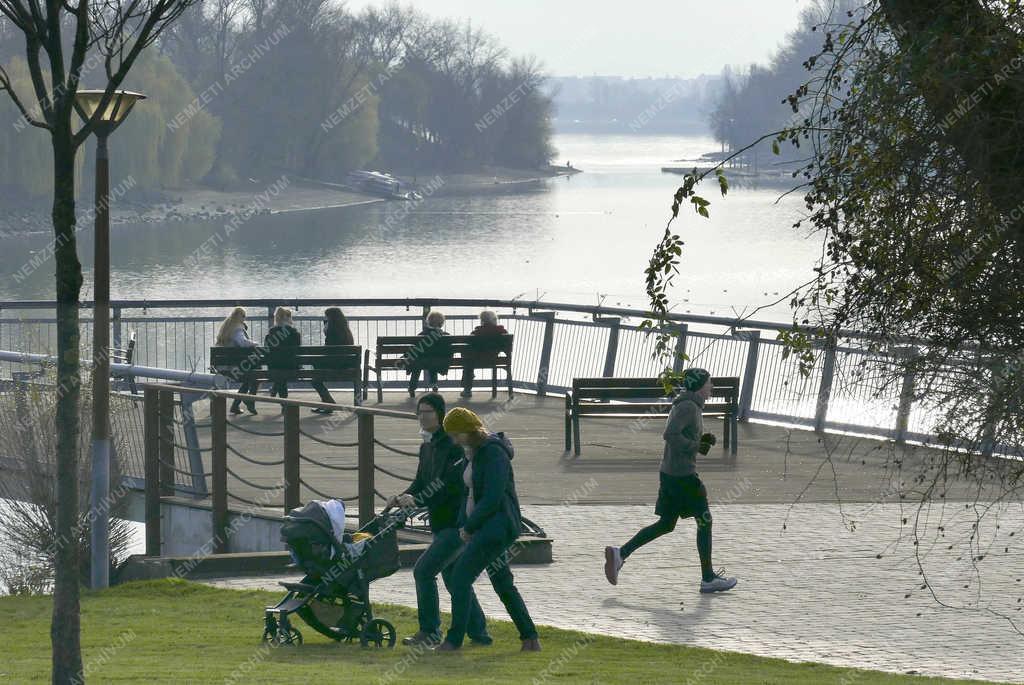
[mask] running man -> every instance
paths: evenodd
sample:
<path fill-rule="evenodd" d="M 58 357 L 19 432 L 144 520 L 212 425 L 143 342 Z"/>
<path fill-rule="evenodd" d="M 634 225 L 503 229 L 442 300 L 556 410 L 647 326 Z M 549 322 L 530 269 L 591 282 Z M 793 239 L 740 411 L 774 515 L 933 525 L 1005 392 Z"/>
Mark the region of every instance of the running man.
<path fill-rule="evenodd" d="M 702 571 L 701 593 L 710 593 L 730 590 L 738 580 L 720 575 L 712 569 L 712 517 L 709 509 L 706 489 L 696 472 L 696 453 L 706 455 L 716 439 L 712 433 L 703 433 L 702 413 L 705 400 L 711 396 L 712 385 L 709 372 L 698 367 L 685 370 L 682 381 L 683 388 L 674 400 L 663 436 L 666 442 L 660 469 L 660 485 L 655 511 L 660 520 L 641 530 L 621 548 L 609 546 L 605 548 L 605 574 L 611 585 L 616 585 L 621 568 L 626 559 L 640 547 L 675 529 L 677 519 L 694 517 L 697 525 L 697 545 Z"/>

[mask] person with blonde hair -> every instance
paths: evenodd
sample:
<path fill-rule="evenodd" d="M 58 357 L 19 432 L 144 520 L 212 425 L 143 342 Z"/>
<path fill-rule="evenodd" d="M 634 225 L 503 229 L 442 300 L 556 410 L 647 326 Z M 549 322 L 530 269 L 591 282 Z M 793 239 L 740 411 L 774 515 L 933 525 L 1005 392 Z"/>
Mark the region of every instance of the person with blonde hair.
<path fill-rule="evenodd" d="M 466 636 L 471 616 L 474 580 L 486 570 L 491 583 L 517 628 L 522 645 L 521 651 L 529 652 L 541 650 L 537 631 L 523 599 L 515 585 L 513 575 L 509 567 L 512 555 L 509 551 L 520 535 L 522 520 L 511 463 L 514 453 L 511 443 L 502 432 L 491 433 L 486 430 L 479 416 L 466 408 L 456 407 L 448 412 L 443 421 L 443 427 L 456 443 L 464 448 L 468 458 L 463 477 L 466 488 L 458 518 L 459 536 L 467 544 L 451 568 L 449 589 L 451 596 L 452 618 L 445 640 L 435 650 L 442 652 L 452 652 L 460 648 Z"/>
<path fill-rule="evenodd" d="M 231 347 L 248 348 L 255 347 L 256 343 L 249 338 L 245 321 L 247 312 L 241 307 L 235 307 L 230 314 L 221 324 L 214 344 L 219 347 Z M 235 369 L 234 380 L 238 380 L 237 376 L 241 376 L 240 386 L 237 393 L 244 395 L 258 395 L 259 381 L 250 381 L 245 377 L 243 369 Z M 232 414 L 240 414 L 241 399 L 235 399 L 232 404 L 230 410 Z M 250 414 L 257 414 L 254 400 L 246 400 L 245 405 Z"/>
<path fill-rule="evenodd" d="M 269 330 L 265 338 L 264 345 L 267 351 L 267 364 L 269 370 L 289 370 L 298 368 L 296 350 L 301 344 L 301 334 L 293 325 L 292 311 L 285 307 L 277 307 L 274 316 L 275 325 Z M 287 399 L 288 393 L 287 380 L 274 380 L 271 395 Z"/>

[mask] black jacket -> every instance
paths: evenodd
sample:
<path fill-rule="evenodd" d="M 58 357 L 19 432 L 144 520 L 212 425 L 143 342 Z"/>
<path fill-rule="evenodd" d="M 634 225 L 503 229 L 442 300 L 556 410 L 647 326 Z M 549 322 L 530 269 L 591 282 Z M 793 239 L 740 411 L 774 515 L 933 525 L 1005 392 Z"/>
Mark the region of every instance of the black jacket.
<path fill-rule="evenodd" d="M 329 346 L 340 345 L 354 345 L 354 338 L 351 330 L 347 327 L 332 327 L 328 326 L 325 330 L 324 335 L 324 344 Z M 337 368 L 338 364 L 321 362 L 313 364 L 314 368 L 319 369 L 330 369 Z"/>
<path fill-rule="evenodd" d="M 460 511 L 464 499 L 465 487 L 463 479 L 465 456 L 463 448 L 455 443 L 442 427 L 432 435 L 430 440 L 420 445 L 416 477 L 404 493 L 413 495 L 419 505 L 427 507 L 431 530 L 436 532 L 457 526 Z"/>
<path fill-rule="evenodd" d="M 472 458 L 472 486 L 474 505 L 472 512 L 466 516 L 466 503 L 468 498 L 464 498 L 460 513 L 459 526 L 472 535 L 485 528 L 497 532 L 510 539 L 517 538 L 521 530 L 521 516 L 511 463 L 514 453 L 511 443 L 502 432 L 490 435 L 476 451 Z"/>
<path fill-rule="evenodd" d="M 264 343 L 268 367 L 279 369 L 294 369 L 299 368 L 296 358 L 296 348 L 301 346 L 301 333 L 293 327 L 288 325 L 271 327 L 266 336 Z"/>
<path fill-rule="evenodd" d="M 405 365 L 407 375 L 415 370 L 426 370 L 444 374 L 448 373 L 454 352 L 450 340 L 444 339 L 451 335 L 447 332 L 439 329 L 425 328 L 418 335 L 423 338 L 405 356 Z"/>

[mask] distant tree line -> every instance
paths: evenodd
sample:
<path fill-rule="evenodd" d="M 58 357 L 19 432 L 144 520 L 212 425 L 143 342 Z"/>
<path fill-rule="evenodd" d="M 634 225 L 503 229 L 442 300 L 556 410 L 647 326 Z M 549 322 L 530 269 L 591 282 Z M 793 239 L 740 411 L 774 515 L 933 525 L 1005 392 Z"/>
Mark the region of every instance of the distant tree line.
<path fill-rule="evenodd" d="M 711 109 L 708 122 L 715 138 L 728 151 L 735 151 L 748 146 L 767 134 L 794 126 L 802 121 L 805 112 L 794 113 L 783 95 L 793 92 L 807 80 L 807 59 L 821 50 L 822 36 L 816 29 L 831 15 L 841 15 L 855 6 L 853 0 L 816 0 L 801 12 L 798 28 L 788 34 L 768 64 L 752 64 L 744 68 L 726 67 L 723 71 L 717 101 Z M 798 148 L 778 145 L 769 137 L 749 149 L 743 159 L 751 162 L 756 154 L 760 163 L 792 162 L 805 156 Z"/>
<path fill-rule="evenodd" d="M 470 171 L 487 165 L 531 168 L 547 164 L 553 155 L 550 139 L 551 99 L 542 88 L 545 76 L 536 60 L 511 57 L 492 35 L 466 24 L 434 19 L 397 3 L 354 12 L 331 0 L 202 0 L 191 7 L 141 60 L 123 86 L 149 95 L 110 141 L 118 177 L 133 176 L 139 188 L 178 188 L 199 182 L 225 188 L 252 176 L 290 174 L 335 180 L 351 169 L 373 166 L 405 173 Z M 46 140 L 30 134 L 11 102 L 0 102 L 0 194 L 39 199 L 52 191 Z M 0 24 L 0 61 L 17 80 L 29 78 L 12 27 Z M 89 88 L 91 66 L 97 83 L 102 77 L 102 60 L 87 61 L 83 83 Z"/>

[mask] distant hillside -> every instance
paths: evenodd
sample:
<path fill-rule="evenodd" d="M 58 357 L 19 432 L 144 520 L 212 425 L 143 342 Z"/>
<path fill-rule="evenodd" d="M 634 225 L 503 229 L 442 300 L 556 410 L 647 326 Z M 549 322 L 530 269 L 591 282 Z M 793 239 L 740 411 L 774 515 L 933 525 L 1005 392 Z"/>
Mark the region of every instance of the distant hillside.
<path fill-rule="evenodd" d="M 720 95 L 722 80 L 720 76 L 702 76 L 691 79 L 670 78 L 574 77 L 552 77 L 547 80 L 545 87 L 554 104 L 553 127 L 558 132 L 604 132 L 645 134 L 668 133 L 709 134 L 708 116 Z"/>

